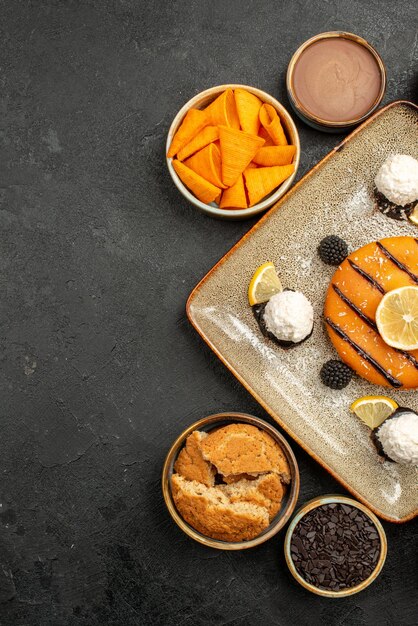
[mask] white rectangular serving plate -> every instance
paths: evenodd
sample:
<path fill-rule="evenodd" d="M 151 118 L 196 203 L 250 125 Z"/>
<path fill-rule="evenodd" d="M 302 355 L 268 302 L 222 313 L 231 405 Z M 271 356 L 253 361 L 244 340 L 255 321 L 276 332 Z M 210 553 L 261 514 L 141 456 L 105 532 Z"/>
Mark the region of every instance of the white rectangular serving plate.
<path fill-rule="evenodd" d="M 343 391 L 333 391 L 320 383 L 319 372 L 322 363 L 337 356 L 330 342 L 323 321 L 322 314 L 326 290 L 335 268 L 323 264 L 316 253 L 319 242 L 325 235 L 338 234 L 346 240 L 351 251 L 372 241 L 391 236 L 418 236 L 417 227 L 410 223 L 392 220 L 376 209 L 373 197 L 374 176 L 388 154 L 401 153 L 417 157 L 418 135 L 418 109 L 413 103 L 398 101 L 383 108 L 349 136 L 307 174 L 226 254 L 194 289 L 187 302 L 187 313 L 190 321 L 206 342 L 236 377 L 282 427 L 292 437 L 354 495 L 381 517 L 391 522 L 406 522 L 418 514 L 417 468 L 381 461 L 370 439 L 370 430 L 348 410 L 352 402 L 362 395 L 389 395 L 401 405 L 418 411 L 418 400 L 416 391 L 403 392 L 376 386 L 356 376 Z M 312 338 L 287 352 L 262 336 L 247 300 L 248 285 L 255 268 L 267 261 L 273 261 L 285 286 L 302 291 L 312 302 L 315 313 L 315 324 Z"/>

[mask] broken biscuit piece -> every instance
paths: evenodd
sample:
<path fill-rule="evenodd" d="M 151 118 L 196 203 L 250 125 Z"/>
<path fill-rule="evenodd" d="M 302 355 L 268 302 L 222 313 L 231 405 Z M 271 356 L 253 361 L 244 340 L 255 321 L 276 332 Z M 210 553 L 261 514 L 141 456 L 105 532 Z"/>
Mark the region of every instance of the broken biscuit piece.
<path fill-rule="evenodd" d="M 181 450 L 174 465 L 174 470 L 185 478 L 192 481 L 194 480 L 209 487 L 213 486 L 215 482 L 215 469 L 210 462 L 204 460 L 200 447 L 201 442 L 208 434 L 200 431 L 194 431 L 187 438 L 185 447 Z"/>
<path fill-rule="evenodd" d="M 183 519 L 194 528 L 203 534 L 219 540 L 236 542 L 253 539 L 268 527 L 270 521 L 267 509 L 247 501 L 231 503 L 226 495 L 217 487 L 208 488 L 195 481 L 189 481 L 176 474 L 172 476 L 172 490 L 174 502 Z"/>
<path fill-rule="evenodd" d="M 265 432 L 251 425 L 239 423 L 225 426 L 210 433 L 205 439 L 200 442 L 203 458 L 212 463 L 222 475 L 227 476 L 234 474 L 256 474 L 270 472 L 275 472 L 281 476 L 283 481 L 287 483 L 290 481 L 290 471 L 286 460 L 279 445 Z"/>
<path fill-rule="evenodd" d="M 282 500 L 284 493 L 284 488 L 277 473 L 272 472 L 260 476 L 256 479 L 251 481 L 244 479 L 232 484 L 219 486 L 223 493 L 228 496 L 231 503 L 238 502 L 246 502 L 255 504 L 265 507 L 269 514 L 269 518 L 271 521 L 280 509 Z"/>

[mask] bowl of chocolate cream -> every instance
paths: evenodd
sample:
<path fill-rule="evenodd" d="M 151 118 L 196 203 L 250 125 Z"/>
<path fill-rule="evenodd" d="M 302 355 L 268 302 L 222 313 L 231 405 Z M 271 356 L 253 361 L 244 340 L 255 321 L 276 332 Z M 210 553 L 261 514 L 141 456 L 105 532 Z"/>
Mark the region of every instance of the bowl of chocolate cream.
<path fill-rule="evenodd" d="M 300 46 L 293 56 L 289 64 L 287 74 L 287 89 L 291 105 L 300 118 L 314 128 L 328 132 L 343 132 L 362 122 L 379 106 L 385 92 L 386 84 L 386 72 L 384 64 L 378 52 L 364 39 L 354 34 L 338 31 L 322 33 L 313 37 Z"/>

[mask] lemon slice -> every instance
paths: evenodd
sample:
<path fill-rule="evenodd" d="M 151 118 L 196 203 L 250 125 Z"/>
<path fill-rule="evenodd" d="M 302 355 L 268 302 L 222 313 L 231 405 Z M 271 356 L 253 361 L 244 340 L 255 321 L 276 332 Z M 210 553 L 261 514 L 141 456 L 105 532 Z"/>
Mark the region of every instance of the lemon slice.
<path fill-rule="evenodd" d="M 272 262 L 266 262 L 257 268 L 250 282 L 248 290 L 248 300 L 250 305 L 260 304 L 268 301 L 276 293 L 283 291 L 283 287 Z"/>
<path fill-rule="evenodd" d="M 376 311 L 376 321 L 380 335 L 387 344 L 395 348 L 409 351 L 418 349 L 418 287 L 410 286 L 406 286 L 389 291 L 382 299 Z"/>
<path fill-rule="evenodd" d="M 350 405 L 350 410 L 358 416 L 369 428 L 374 429 L 381 425 L 387 417 L 388 417 L 398 408 L 398 404 L 390 398 L 385 396 L 365 396 L 358 399 Z"/>
<path fill-rule="evenodd" d="M 408 216 L 409 221 L 418 226 L 418 204 Z"/>

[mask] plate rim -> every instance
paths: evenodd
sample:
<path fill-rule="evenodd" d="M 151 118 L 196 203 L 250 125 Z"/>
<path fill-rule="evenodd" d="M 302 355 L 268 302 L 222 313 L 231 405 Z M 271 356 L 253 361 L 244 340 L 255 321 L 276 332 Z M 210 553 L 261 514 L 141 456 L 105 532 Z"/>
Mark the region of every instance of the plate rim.
<path fill-rule="evenodd" d="M 200 280 L 190 293 L 186 302 L 186 314 L 189 321 L 204 341 L 226 367 L 263 408 L 296 443 L 317 462 L 350 493 L 382 519 L 388 522 L 399 524 L 411 521 L 418 516 L 418 508 L 402 518 L 390 517 L 375 506 L 359 493 L 349 484 L 303 441 L 292 430 L 275 411 L 274 412 L 245 379 L 237 372 L 235 368 L 210 340 L 194 318 L 191 309 L 194 298 L 208 279 L 269 217 L 273 213 L 280 209 L 281 204 L 289 197 L 318 170 L 322 168 L 329 159 L 336 153 L 340 151 L 359 133 L 388 110 L 396 106 L 405 105 L 418 111 L 418 105 L 410 101 L 400 99 L 389 103 L 379 109 L 347 136 L 310 169 L 305 173 L 301 179 L 292 186 L 290 190 L 260 218 L 258 222 L 239 239 Z"/>

